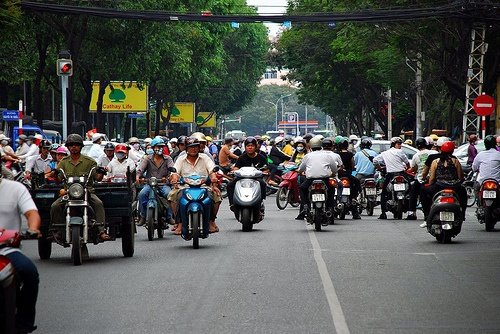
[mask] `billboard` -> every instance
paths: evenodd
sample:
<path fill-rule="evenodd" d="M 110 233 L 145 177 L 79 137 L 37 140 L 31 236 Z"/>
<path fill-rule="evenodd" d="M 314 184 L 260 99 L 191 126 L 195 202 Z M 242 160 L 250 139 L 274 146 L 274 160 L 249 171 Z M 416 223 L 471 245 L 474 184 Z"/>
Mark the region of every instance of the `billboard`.
<path fill-rule="evenodd" d="M 129 81 L 113 81 L 106 87 L 103 99 L 103 104 L 102 111 L 105 113 L 113 113 L 146 112 L 148 111 L 148 92 L 147 85 L 139 84 L 137 82 Z M 90 112 L 97 112 L 97 104 L 99 88 L 99 81 L 94 81 L 92 85 L 92 94 L 90 106 Z"/>
<path fill-rule="evenodd" d="M 207 112 L 199 112 L 196 118 L 196 124 L 202 128 L 216 128 L 216 115 L 215 113 Z"/>
<path fill-rule="evenodd" d="M 171 112 L 170 123 L 194 123 L 195 119 L 195 103 L 189 102 L 175 102 L 173 109 Z M 162 117 L 167 118 L 168 114 L 168 110 L 166 104 L 162 111 Z"/>

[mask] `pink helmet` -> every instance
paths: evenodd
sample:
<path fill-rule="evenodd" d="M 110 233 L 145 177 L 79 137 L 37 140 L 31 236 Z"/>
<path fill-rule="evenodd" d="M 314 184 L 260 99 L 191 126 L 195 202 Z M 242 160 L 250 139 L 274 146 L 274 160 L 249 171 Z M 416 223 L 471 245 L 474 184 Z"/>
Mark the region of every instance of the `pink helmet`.
<path fill-rule="evenodd" d="M 56 154 L 61 153 L 67 155 L 68 155 L 68 152 L 66 148 L 67 147 L 61 146 L 56 150 Z"/>

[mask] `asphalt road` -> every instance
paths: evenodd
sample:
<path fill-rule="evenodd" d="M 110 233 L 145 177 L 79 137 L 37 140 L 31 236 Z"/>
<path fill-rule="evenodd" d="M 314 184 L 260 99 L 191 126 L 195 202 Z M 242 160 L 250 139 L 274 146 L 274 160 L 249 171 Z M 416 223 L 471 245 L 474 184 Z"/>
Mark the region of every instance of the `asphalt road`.
<path fill-rule="evenodd" d="M 202 241 L 199 251 L 192 249 L 191 243 L 169 233 L 164 240 L 148 241 L 145 228 L 138 228 L 134 258 L 125 258 L 121 255 L 121 241 L 89 246 L 90 259 L 77 268 L 70 261 L 70 249 L 54 245 L 52 258 L 46 262 L 38 259 L 35 241 L 24 241 L 24 252 L 35 260 L 41 276 L 37 318 L 38 333 L 376 333 L 500 333 L 500 232 L 484 232 L 483 226 L 478 224 L 471 208 L 461 234 L 449 245 L 438 244 L 435 239 L 418 226 L 422 221 L 377 220 L 378 208 L 373 217 L 362 216 L 362 220 L 339 221 L 318 233 L 301 221 L 294 220 L 298 209 L 277 210 L 273 196 L 266 201 L 266 218 L 250 233 L 243 232 L 224 202 L 218 220 L 221 231 Z"/>

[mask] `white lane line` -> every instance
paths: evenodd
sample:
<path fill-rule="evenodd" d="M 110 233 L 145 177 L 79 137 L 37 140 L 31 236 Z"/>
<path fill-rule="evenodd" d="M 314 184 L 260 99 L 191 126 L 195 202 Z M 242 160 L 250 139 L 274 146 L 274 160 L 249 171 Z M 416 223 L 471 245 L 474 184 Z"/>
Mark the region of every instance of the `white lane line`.
<path fill-rule="evenodd" d="M 346 322 L 342 308 L 339 301 L 325 262 L 322 256 L 322 251 L 319 244 L 314 231 L 308 228 L 308 232 L 314 252 L 314 256 L 322 282 L 323 286 L 327 299 L 330 308 L 331 314 L 336 331 L 337 334 L 349 334 L 350 332 Z"/>

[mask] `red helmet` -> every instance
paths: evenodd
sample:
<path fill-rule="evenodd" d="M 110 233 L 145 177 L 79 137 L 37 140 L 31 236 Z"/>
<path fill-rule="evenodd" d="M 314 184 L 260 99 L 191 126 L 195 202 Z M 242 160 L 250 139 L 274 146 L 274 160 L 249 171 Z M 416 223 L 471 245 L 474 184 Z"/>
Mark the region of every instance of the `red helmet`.
<path fill-rule="evenodd" d="M 128 153 L 127 146 L 123 144 L 119 144 L 115 146 L 115 150 L 116 154 L 117 152 Z"/>
<path fill-rule="evenodd" d="M 443 143 L 441 147 L 441 152 L 446 153 L 453 153 L 454 149 L 455 151 L 455 146 L 454 142 L 450 141 L 447 141 Z"/>

